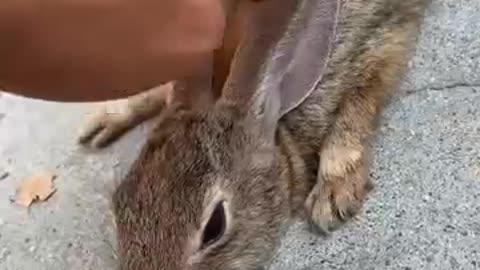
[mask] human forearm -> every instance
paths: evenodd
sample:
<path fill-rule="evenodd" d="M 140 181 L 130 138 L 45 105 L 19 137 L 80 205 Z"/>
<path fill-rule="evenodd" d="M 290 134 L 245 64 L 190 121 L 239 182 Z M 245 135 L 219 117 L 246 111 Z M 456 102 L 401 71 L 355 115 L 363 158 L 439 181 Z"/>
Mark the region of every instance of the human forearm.
<path fill-rule="evenodd" d="M 15 93 L 40 98 L 69 101 L 100 100 L 123 97 L 170 80 L 190 75 L 202 68 L 213 50 L 221 44 L 225 18 L 219 0 L 138 0 L 133 2 L 126 0 L 91 0 L 77 1 L 57 0 L 46 1 L 24 0 L 3 0 L 0 4 L 0 58 L 2 62 L 0 69 L 0 87 Z"/>

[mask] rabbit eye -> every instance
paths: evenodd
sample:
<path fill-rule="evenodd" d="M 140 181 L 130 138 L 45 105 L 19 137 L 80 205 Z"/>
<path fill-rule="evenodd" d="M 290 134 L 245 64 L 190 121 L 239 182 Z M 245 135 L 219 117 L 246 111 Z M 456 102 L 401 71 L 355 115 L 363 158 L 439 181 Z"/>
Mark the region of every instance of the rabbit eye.
<path fill-rule="evenodd" d="M 220 239 L 224 235 L 226 227 L 226 217 L 225 210 L 223 202 L 219 202 L 216 206 L 204 230 L 202 240 L 202 249 L 214 243 Z"/>

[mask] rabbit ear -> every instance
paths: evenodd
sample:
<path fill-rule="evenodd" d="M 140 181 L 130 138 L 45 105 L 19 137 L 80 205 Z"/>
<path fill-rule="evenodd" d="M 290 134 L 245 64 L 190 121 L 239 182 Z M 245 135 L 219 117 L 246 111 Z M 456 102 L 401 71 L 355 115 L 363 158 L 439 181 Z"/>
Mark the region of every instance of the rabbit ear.
<path fill-rule="evenodd" d="M 277 53 L 276 46 L 281 39 L 295 10 L 297 0 L 284 0 L 276 12 L 271 12 L 275 5 L 279 6 L 275 1 L 268 0 L 257 3 L 249 3 L 247 8 L 248 12 L 244 17 L 245 31 L 232 62 L 229 75 L 222 91 L 220 102 L 232 104 L 246 113 L 249 117 L 253 116 L 257 120 L 261 120 L 261 125 L 267 133 L 273 134 L 280 115 L 281 99 L 278 91 L 278 85 L 282 76 L 281 72 L 272 72 L 272 67 L 277 64 L 274 59 Z"/>
<path fill-rule="evenodd" d="M 300 104 L 315 88 L 320 80 L 325 69 L 331 45 L 335 35 L 335 28 L 339 7 L 340 0 L 316 0 L 312 1 L 284 0 L 280 6 L 276 1 L 267 0 L 251 6 L 252 11 L 247 18 L 246 32 L 234 58 L 229 76 L 225 85 L 222 98 L 231 102 L 262 120 L 265 128 L 269 134 L 273 134 L 277 122 L 280 117 Z"/>

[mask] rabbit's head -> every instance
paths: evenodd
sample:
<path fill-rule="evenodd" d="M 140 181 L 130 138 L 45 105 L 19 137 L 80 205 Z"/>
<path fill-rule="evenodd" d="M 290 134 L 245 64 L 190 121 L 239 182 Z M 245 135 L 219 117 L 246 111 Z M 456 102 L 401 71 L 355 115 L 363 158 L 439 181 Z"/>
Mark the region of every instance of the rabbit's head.
<path fill-rule="evenodd" d="M 239 45 L 220 99 L 213 108 L 200 112 L 171 107 L 171 112 L 165 113 L 126 178 L 117 189 L 113 199 L 116 218 L 121 266 L 125 270 L 257 270 L 269 264 L 279 243 L 290 216 L 289 194 L 287 184 L 281 181 L 280 158 L 275 142 L 276 128 L 282 109 L 280 88 L 284 85 L 284 77 L 294 59 L 295 53 L 285 53 L 285 44 L 277 47 L 295 9 L 296 1 L 291 0 L 289 7 L 278 12 L 271 12 L 272 8 L 278 5 L 275 1 L 267 1 L 257 6 L 246 28 L 248 33 Z M 251 56 L 253 50 L 256 57 Z"/>
<path fill-rule="evenodd" d="M 175 109 L 165 115 L 143 149 L 126 178 L 116 190 L 113 199 L 118 235 L 121 270 L 140 270 L 255 270 L 260 269 L 272 259 L 288 216 L 288 200 L 286 196 L 286 188 L 279 180 L 278 160 L 274 142 L 276 114 L 263 109 L 260 113 L 240 109 L 235 105 L 220 103 L 213 110 L 197 112 Z"/>

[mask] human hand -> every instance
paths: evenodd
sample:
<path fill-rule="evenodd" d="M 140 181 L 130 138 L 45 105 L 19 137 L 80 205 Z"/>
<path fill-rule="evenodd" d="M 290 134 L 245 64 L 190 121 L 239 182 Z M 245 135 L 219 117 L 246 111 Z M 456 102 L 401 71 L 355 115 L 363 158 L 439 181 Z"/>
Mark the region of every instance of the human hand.
<path fill-rule="evenodd" d="M 121 98 L 174 79 L 179 79 L 196 73 L 208 63 L 213 51 L 221 45 L 225 23 L 225 16 L 221 0 L 85 0 L 79 1 L 63 0 L 38 1 L 34 0 L 3 0 L 0 4 L 0 58 L 2 62 L 0 69 L 0 88 L 17 94 L 44 99 L 66 101 L 88 101 Z"/>

